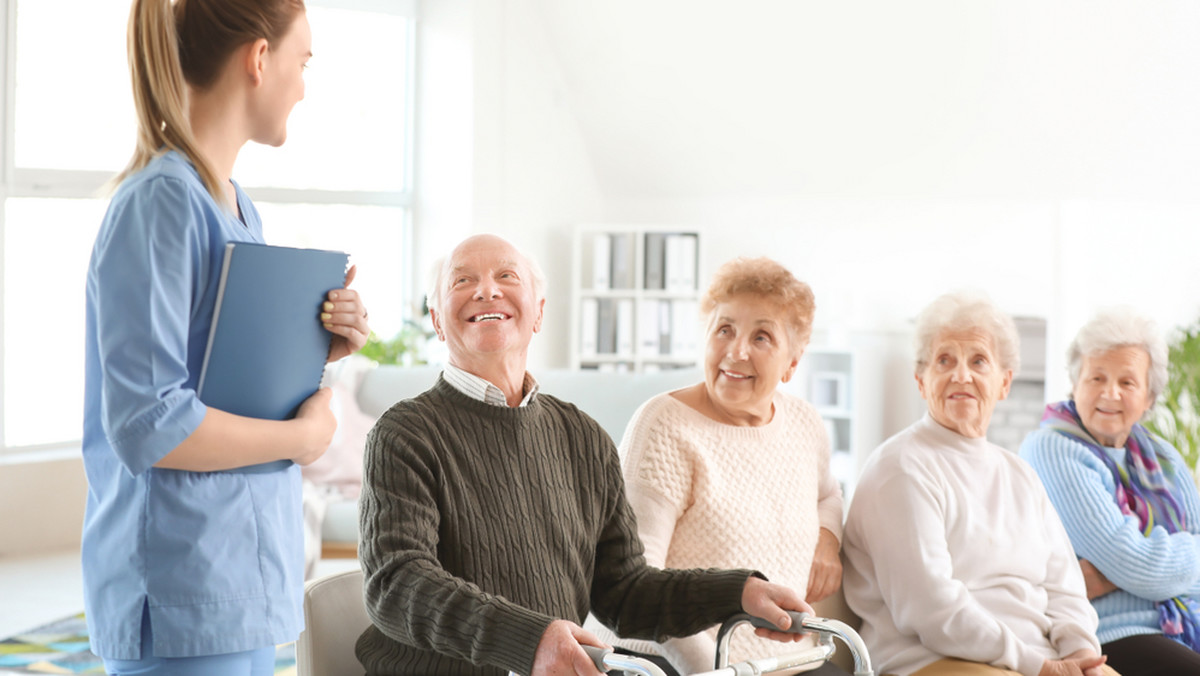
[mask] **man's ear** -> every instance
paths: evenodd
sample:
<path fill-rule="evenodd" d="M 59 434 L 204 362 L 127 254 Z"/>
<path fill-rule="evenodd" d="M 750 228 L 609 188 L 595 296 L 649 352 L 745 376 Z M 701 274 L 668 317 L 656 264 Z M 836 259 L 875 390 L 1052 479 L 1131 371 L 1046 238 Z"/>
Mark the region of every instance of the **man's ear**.
<path fill-rule="evenodd" d="M 245 57 L 245 62 L 244 66 L 247 74 L 251 79 L 252 84 L 257 87 L 262 85 L 266 64 L 266 60 L 269 49 L 269 42 L 264 38 L 259 38 L 248 45 Z"/>
<path fill-rule="evenodd" d="M 544 314 L 544 307 L 545 299 L 543 298 L 538 303 L 538 312 L 537 317 L 533 326 L 533 332 L 536 333 L 540 332 Z"/>
<path fill-rule="evenodd" d="M 441 325 L 439 316 L 437 312 L 431 309 L 429 311 L 432 324 L 438 337 L 443 343 L 447 340 Z"/>

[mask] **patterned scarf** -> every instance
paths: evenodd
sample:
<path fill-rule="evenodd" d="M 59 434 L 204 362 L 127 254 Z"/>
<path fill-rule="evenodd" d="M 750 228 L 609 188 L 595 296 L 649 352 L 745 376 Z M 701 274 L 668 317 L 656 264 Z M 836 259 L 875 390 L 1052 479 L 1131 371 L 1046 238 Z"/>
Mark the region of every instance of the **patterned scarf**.
<path fill-rule="evenodd" d="M 1115 484 L 1115 499 L 1123 514 L 1136 517 L 1143 534 L 1148 537 L 1155 526 L 1165 528 L 1169 534 L 1188 530 L 1187 518 L 1173 494 L 1175 483 L 1174 469 L 1155 448 L 1159 442 L 1140 424 L 1134 425 L 1125 445 L 1125 462 L 1117 464 L 1088 431 L 1084 428 L 1073 400 L 1047 405 L 1040 427 L 1050 429 L 1086 446 L 1103 462 L 1111 473 Z M 1161 627 L 1164 635 L 1200 652 L 1200 604 L 1186 595 L 1156 602 Z"/>

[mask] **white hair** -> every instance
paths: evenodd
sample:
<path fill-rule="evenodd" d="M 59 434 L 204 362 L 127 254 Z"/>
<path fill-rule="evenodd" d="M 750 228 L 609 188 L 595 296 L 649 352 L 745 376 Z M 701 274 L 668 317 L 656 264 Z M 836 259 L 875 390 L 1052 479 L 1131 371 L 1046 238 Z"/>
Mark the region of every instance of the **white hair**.
<path fill-rule="evenodd" d="M 436 259 L 430 268 L 427 275 L 427 288 L 425 296 L 426 306 L 431 312 L 441 314 L 441 306 L 446 285 L 447 267 L 449 263 L 449 253 Z M 521 249 L 509 242 L 530 271 L 532 288 L 535 302 L 545 299 L 545 275 L 538 263 Z"/>
<path fill-rule="evenodd" d="M 1067 350 L 1068 370 L 1073 392 L 1080 374 L 1084 357 L 1094 356 L 1123 347 L 1137 347 L 1143 349 L 1149 357 L 1148 379 L 1151 407 L 1166 386 L 1168 375 L 1168 348 L 1165 338 L 1160 334 L 1154 321 L 1131 308 L 1122 306 L 1103 310 L 1099 312 L 1081 328 Z"/>
<path fill-rule="evenodd" d="M 934 347 L 934 342 L 941 332 L 975 329 L 986 331 L 992 338 L 997 359 L 1001 368 L 1017 372 L 1020 366 L 1019 337 L 1015 323 L 1010 316 L 999 310 L 983 293 L 967 292 L 954 292 L 938 297 L 917 316 L 914 340 L 915 356 L 915 368 L 918 373 L 926 367 Z"/>

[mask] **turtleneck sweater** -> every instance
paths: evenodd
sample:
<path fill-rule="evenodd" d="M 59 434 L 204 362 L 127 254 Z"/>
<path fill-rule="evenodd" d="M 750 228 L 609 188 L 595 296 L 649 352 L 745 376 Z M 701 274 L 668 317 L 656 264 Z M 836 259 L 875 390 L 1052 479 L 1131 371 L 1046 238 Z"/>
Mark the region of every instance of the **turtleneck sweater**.
<path fill-rule="evenodd" d="M 550 622 L 560 618 L 582 624 L 589 610 L 625 635 L 658 639 L 697 632 L 740 610 L 742 589 L 751 571 L 660 570 L 646 565 L 633 513 L 627 502 L 615 447 L 597 423 L 572 405 L 542 392 L 525 407 L 498 407 L 472 399 L 440 379 L 430 391 L 395 405 L 382 416 L 367 438 L 360 517 L 364 596 L 373 625 L 360 637 L 355 651 L 369 674 L 530 674 L 538 642 Z"/>
<path fill-rule="evenodd" d="M 940 425 L 927 413 L 921 420 L 885 442 L 873 454 L 856 487 L 845 529 L 845 596 L 850 607 L 863 619 L 862 635 L 880 672 L 904 676 L 947 656 L 1009 669 L 1027 676 L 1037 676 L 1046 659 L 1059 659 L 1084 648 L 1099 654 L 1096 613 L 1086 598 L 1083 578 L 1070 541 L 1035 472 L 1015 454 L 980 438 L 967 438 Z"/>

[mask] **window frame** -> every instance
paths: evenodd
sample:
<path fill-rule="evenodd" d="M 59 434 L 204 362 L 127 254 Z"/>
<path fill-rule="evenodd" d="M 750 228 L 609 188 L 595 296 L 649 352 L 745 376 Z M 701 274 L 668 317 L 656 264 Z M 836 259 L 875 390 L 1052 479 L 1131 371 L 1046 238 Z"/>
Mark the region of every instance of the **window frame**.
<path fill-rule="evenodd" d="M 403 186 L 395 191 L 364 190 L 356 191 L 243 186 L 247 194 L 257 203 L 377 206 L 400 208 L 403 212 L 399 255 L 405 272 L 396 293 L 407 316 L 412 313 L 414 293 L 412 286 L 414 189 L 416 85 L 419 24 L 416 0 L 307 0 L 307 6 L 384 13 L 407 18 L 406 50 L 403 101 L 403 125 L 404 153 L 400 160 L 404 174 Z M 16 44 L 17 38 L 16 15 L 18 2 L 31 2 L 39 0 L 0 0 L 0 33 L 4 38 L 3 64 L 0 68 L 0 167 L 0 364 L 7 353 L 5 314 L 5 278 L 3 267 L 7 235 L 6 206 L 10 199 L 35 198 L 96 199 L 117 172 L 15 167 Z M 6 407 L 5 388 L 0 380 L 0 465 L 29 461 L 52 460 L 79 455 L 82 439 L 21 446 L 8 446 L 4 431 Z"/>

